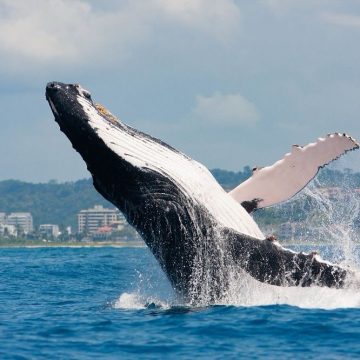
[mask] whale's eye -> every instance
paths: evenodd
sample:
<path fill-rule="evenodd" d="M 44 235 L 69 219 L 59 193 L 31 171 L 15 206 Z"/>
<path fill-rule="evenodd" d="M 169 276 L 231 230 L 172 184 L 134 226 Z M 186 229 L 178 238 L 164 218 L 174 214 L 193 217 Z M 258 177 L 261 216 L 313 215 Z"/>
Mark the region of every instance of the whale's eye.
<path fill-rule="evenodd" d="M 88 91 L 84 90 L 83 89 L 82 93 L 85 98 L 89 100 L 91 99 L 91 95 Z"/>

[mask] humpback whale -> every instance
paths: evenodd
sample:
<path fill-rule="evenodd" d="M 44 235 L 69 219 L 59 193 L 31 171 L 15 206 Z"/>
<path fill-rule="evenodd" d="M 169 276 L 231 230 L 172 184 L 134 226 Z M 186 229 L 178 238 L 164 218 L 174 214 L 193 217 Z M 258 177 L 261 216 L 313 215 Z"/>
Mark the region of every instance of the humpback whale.
<path fill-rule="evenodd" d="M 266 238 L 249 213 L 240 203 L 253 202 L 261 207 L 261 203 L 269 204 L 284 200 L 277 192 L 268 191 L 272 196 L 268 199 L 265 190 L 257 195 L 256 190 L 266 185 L 257 179 L 256 171 L 243 190 L 236 189 L 230 194 L 224 191 L 211 174 L 203 165 L 158 139 L 133 128 L 118 119 L 103 106 L 94 103 L 89 92 L 79 85 L 50 82 L 46 88 L 46 98 L 61 131 L 67 136 L 75 150 L 79 152 L 92 176 L 94 185 L 98 192 L 122 211 L 128 221 L 138 232 L 155 257 L 177 293 L 190 302 L 208 301 L 213 302 L 220 300 L 227 291 L 231 275 L 235 272 L 240 276 L 250 276 L 258 281 L 277 286 L 323 286 L 337 288 L 344 287 L 352 275 L 352 271 L 323 260 L 316 254 L 297 253 L 283 247 L 271 237 Z M 342 133 L 327 138 L 344 144 L 329 157 L 336 157 L 358 145 L 354 140 Z M 261 171 L 270 173 L 270 184 L 281 185 L 281 167 L 288 166 L 286 160 L 284 165 L 279 164 Z M 313 166 L 304 178 L 287 191 L 285 198 L 295 193 L 309 181 L 313 173 Z M 319 167 L 332 159 L 326 158 L 320 161 Z"/>

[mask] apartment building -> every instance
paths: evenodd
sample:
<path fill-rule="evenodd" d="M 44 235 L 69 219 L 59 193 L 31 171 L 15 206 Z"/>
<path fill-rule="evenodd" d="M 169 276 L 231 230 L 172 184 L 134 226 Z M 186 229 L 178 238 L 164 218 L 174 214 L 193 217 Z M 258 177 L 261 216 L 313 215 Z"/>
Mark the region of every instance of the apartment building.
<path fill-rule="evenodd" d="M 123 215 L 116 209 L 111 209 L 105 208 L 100 205 L 95 205 L 93 208 L 82 210 L 78 213 L 78 233 L 88 233 L 90 234 L 95 232 L 99 228 L 110 225 L 117 222 L 121 221 L 125 222 Z"/>
<path fill-rule="evenodd" d="M 39 227 L 39 233 L 44 236 L 47 237 L 57 237 L 60 235 L 59 226 L 54 224 L 41 224 Z"/>
<path fill-rule="evenodd" d="M 18 231 L 25 234 L 29 233 L 33 231 L 33 219 L 31 213 L 27 212 L 17 212 L 13 213 L 10 213 L 6 218 L 6 224 L 14 226 Z"/>

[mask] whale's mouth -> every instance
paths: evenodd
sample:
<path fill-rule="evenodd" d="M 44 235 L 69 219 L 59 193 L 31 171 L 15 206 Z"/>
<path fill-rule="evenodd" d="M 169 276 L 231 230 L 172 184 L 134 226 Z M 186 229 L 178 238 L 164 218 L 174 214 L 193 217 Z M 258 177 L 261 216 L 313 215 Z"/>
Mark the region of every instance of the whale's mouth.
<path fill-rule="evenodd" d="M 80 151 L 80 147 L 85 146 L 84 141 L 85 138 L 95 136 L 95 130 L 89 124 L 89 119 L 88 112 L 97 112 L 96 106 L 93 101 L 90 92 L 85 89 L 78 84 L 68 84 L 53 81 L 48 83 L 46 87 L 45 96 L 49 104 L 55 118 L 55 120 L 77 150 Z"/>
<path fill-rule="evenodd" d="M 51 109 L 55 116 L 59 116 L 59 112 L 57 110 L 54 103 L 53 99 L 55 95 L 61 88 L 59 84 L 55 82 L 49 82 L 46 87 L 46 91 L 45 93 L 46 99 L 48 102 L 51 108 Z"/>
<path fill-rule="evenodd" d="M 83 99 L 89 103 L 89 105 L 94 106 L 91 96 L 90 92 L 83 88 L 78 84 L 66 84 L 59 82 L 53 82 L 55 81 L 47 83 L 45 95 L 47 101 L 48 101 L 57 121 L 60 116 L 65 115 L 66 111 L 65 108 L 69 108 L 68 104 L 70 103 L 74 106 L 79 103 L 79 99 Z"/>

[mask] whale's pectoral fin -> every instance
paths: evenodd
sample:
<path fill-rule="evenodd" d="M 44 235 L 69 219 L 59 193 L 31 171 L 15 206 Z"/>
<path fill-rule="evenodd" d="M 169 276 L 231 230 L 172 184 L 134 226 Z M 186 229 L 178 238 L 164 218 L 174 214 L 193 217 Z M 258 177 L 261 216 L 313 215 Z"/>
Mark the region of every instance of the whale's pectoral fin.
<path fill-rule="evenodd" d="M 257 208 L 263 208 L 290 199 L 308 184 L 315 176 L 320 168 L 323 167 L 347 152 L 359 148 L 358 142 L 346 134 L 335 133 L 329 135 L 325 138 L 319 138 L 316 143 L 311 143 L 303 147 L 294 144 L 291 152 L 286 154 L 284 158 L 278 161 L 271 166 L 255 169 L 251 178 L 242 183 L 229 193 L 234 199 L 241 203 L 249 203 L 254 205 L 254 201 L 258 200 L 251 211 Z"/>
<path fill-rule="evenodd" d="M 348 271 L 338 266 L 322 260 L 316 253 L 304 254 L 306 253 L 297 253 L 282 247 L 274 241 L 262 240 L 257 239 L 228 230 L 226 231 L 229 249 L 236 264 L 258 281 L 279 286 L 323 286 L 335 288 L 340 288 L 345 285 L 345 281 Z"/>

